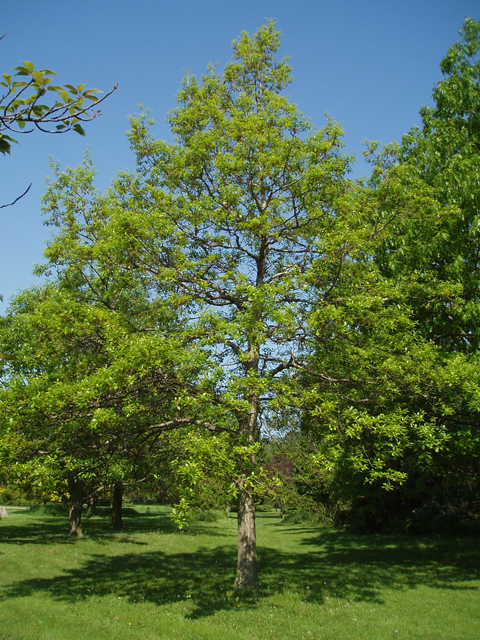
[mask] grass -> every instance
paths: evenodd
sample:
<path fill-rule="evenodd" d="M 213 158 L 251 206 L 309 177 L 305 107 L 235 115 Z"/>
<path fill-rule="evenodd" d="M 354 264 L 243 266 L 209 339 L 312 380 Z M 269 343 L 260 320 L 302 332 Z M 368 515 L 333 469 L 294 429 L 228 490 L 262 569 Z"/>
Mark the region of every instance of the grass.
<path fill-rule="evenodd" d="M 14 511 L 0 523 L 0 640 L 66 640 L 76 636 L 85 640 L 196 640 L 262 640 L 266 639 L 377 640 L 393 639 L 452 640 L 480 640 L 480 553 L 478 538 L 421 538 L 393 536 L 355 536 L 330 529 L 282 522 L 276 513 L 259 513 L 257 523 L 261 587 L 258 592 L 242 594 L 233 590 L 236 556 L 236 521 L 233 513 L 214 522 L 195 521 L 184 534 L 174 528 L 165 509 L 157 507 L 137 507 L 125 521 L 124 532 L 112 532 L 105 513 L 84 522 L 85 539 L 75 541 L 66 537 L 66 520 L 36 512 Z"/>

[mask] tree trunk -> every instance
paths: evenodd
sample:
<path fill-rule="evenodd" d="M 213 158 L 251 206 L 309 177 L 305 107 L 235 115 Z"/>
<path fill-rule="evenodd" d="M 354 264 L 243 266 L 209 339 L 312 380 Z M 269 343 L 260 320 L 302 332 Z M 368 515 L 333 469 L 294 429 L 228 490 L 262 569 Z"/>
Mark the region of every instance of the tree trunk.
<path fill-rule="evenodd" d="M 93 497 L 90 497 L 87 503 L 88 505 L 88 512 L 87 517 L 93 517 L 95 514 L 97 509 L 98 501 L 98 494 L 94 494 Z"/>
<path fill-rule="evenodd" d="M 114 527 L 119 528 L 123 528 L 122 511 L 123 487 L 121 484 L 115 484 L 113 488 L 112 497 L 112 518 L 111 522 Z"/>
<path fill-rule="evenodd" d="M 70 480 L 68 484 L 69 490 L 68 506 L 69 508 L 69 535 L 78 538 L 82 538 L 83 536 L 81 524 L 84 496 L 84 484 L 83 480 L 77 480 Z"/>
<path fill-rule="evenodd" d="M 238 496 L 237 508 L 238 512 L 238 543 L 237 570 L 235 584 L 235 588 L 242 589 L 249 589 L 258 588 L 257 554 L 256 547 L 255 508 L 253 497 L 241 481 L 242 488 Z M 248 399 L 251 408 L 240 423 L 240 431 L 250 443 L 257 441 L 259 436 L 257 423 L 259 404 L 259 398 L 257 394 L 251 394 Z M 258 371 L 258 350 L 251 347 L 249 361 L 245 364 L 246 374 L 250 370 Z M 251 461 L 255 465 L 255 460 L 252 456 Z"/>
<path fill-rule="evenodd" d="M 256 538 L 255 517 L 255 507 L 253 498 L 246 489 L 242 489 L 238 497 L 238 546 L 237 569 L 235 584 L 235 588 L 240 589 L 253 589 L 259 586 L 258 580 L 257 563 Z"/>

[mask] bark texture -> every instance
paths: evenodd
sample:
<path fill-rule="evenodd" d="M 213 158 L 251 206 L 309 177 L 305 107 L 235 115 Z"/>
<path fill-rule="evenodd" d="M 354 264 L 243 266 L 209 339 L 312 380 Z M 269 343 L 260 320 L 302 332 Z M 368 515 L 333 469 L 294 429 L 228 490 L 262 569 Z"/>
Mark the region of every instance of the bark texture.
<path fill-rule="evenodd" d="M 82 514 L 84 498 L 84 484 L 83 480 L 74 479 L 76 480 L 70 480 L 68 484 L 69 490 L 69 497 L 68 501 L 69 513 L 69 535 L 73 537 L 81 538 L 83 537 L 82 528 Z"/>
<path fill-rule="evenodd" d="M 258 587 L 257 553 L 256 546 L 255 507 L 253 497 L 245 486 L 243 481 L 239 481 L 242 488 L 239 493 L 237 503 L 238 525 L 238 543 L 237 570 L 235 584 L 236 589 L 252 589 Z M 239 420 L 240 433 L 245 436 L 248 442 L 255 442 L 259 438 L 257 419 L 258 421 L 259 397 L 254 393 L 248 396 L 249 412 Z M 257 345 L 249 345 L 248 358 L 244 364 L 245 373 L 246 377 L 253 372 L 258 375 L 259 353 Z M 255 465 L 255 459 L 251 457 L 251 462 Z"/>
<path fill-rule="evenodd" d="M 117 528 L 123 528 L 122 510 L 123 490 L 123 486 L 120 484 L 115 484 L 113 488 L 112 497 L 112 525 Z"/>
<path fill-rule="evenodd" d="M 253 589 L 259 586 L 258 580 L 257 563 L 256 538 L 255 515 L 255 506 L 252 496 L 243 488 L 238 497 L 238 546 L 237 571 L 235 583 L 235 588 L 240 589 Z"/>

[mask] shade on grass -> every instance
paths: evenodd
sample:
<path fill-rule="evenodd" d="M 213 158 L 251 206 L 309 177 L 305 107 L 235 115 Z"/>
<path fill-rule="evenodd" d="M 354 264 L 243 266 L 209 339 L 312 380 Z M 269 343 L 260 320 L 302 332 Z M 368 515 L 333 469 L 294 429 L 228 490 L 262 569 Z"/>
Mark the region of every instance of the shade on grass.
<path fill-rule="evenodd" d="M 112 532 L 105 517 L 86 521 L 86 539 L 77 541 L 69 540 L 65 520 L 17 512 L 0 523 L 0 637 L 16 640 L 58 640 L 78 636 L 86 639 L 129 638 L 151 640 L 159 638 L 192 639 L 282 638 L 363 639 L 407 638 L 438 639 L 480 638 L 480 554 L 476 539 L 355 536 L 329 529 L 284 524 L 275 514 L 258 514 L 259 563 L 262 588 L 256 593 L 245 594 L 232 590 L 236 550 L 236 522 L 233 514 L 216 522 L 194 522 L 183 535 L 172 524 L 165 510 L 153 507 L 127 519 L 124 533 Z"/>

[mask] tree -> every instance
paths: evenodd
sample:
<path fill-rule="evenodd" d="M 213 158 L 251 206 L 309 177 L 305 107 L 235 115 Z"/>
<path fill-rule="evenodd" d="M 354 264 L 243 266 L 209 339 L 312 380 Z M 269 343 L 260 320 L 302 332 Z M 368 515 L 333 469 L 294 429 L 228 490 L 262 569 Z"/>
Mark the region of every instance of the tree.
<path fill-rule="evenodd" d="M 172 145 L 152 139 L 145 114 L 133 119 L 130 140 L 138 159 L 138 173 L 120 175 L 109 193 L 98 201 L 81 220 L 60 202 L 69 195 L 59 181 L 46 200 L 58 232 L 45 254 L 60 271 L 83 273 L 114 263 L 126 279 L 134 275 L 143 281 L 152 298 L 179 311 L 170 337 L 204 355 L 205 363 L 193 386 L 177 395 L 176 404 L 185 422 L 213 433 L 223 430 L 231 438 L 230 460 L 235 463 L 234 489 L 238 496 L 238 552 L 236 588 L 255 588 L 257 584 L 254 493 L 260 471 L 255 457 L 260 445 L 261 418 L 278 405 L 298 403 L 299 394 L 292 390 L 302 358 L 312 300 L 310 289 L 315 270 L 330 274 L 329 290 L 335 287 L 341 264 L 353 258 L 364 234 L 360 211 L 352 203 L 355 189 L 344 177 L 351 160 L 340 153 L 341 128 L 331 120 L 318 132 L 283 94 L 292 73 L 287 62 L 274 59 L 280 43 L 272 21 L 250 36 L 245 32 L 233 43 L 234 59 L 219 75 L 212 66 L 200 82 L 188 75 L 178 96 L 179 106 L 168 118 L 177 141 Z"/>
<path fill-rule="evenodd" d="M 303 377 L 304 399 L 303 431 L 317 444 L 311 455 L 314 465 L 330 474 L 328 503 L 333 504 L 352 501 L 357 512 L 351 514 L 358 522 L 361 506 L 367 507 L 361 513 L 371 521 L 362 524 L 370 530 L 380 523 L 374 508 L 380 497 L 389 493 L 396 502 L 396 516 L 398 520 L 399 488 L 405 485 L 412 494 L 428 486 L 426 478 L 440 475 L 458 482 L 460 469 L 478 446 L 474 440 L 467 442 L 468 435 L 459 422 L 468 410 L 473 421 L 479 413 L 475 396 L 479 381 L 475 366 L 462 357 L 452 362 L 439 347 L 422 336 L 410 303 L 411 282 L 391 282 L 378 274 L 372 279 L 371 269 L 364 268 L 362 282 L 357 281 L 357 291 L 339 286 L 329 305 L 319 310 L 312 319 L 314 348 Z"/>
<path fill-rule="evenodd" d="M 423 123 L 422 129 L 415 127 L 403 137 L 401 146 L 391 148 L 392 159 L 403 176 L 403 185 L 423 189 L 428 188 L 440 206 L 435 217 L 427 216 L 422 220 L 415 220 L 415 227 L 407 220 L 400 220 L 379 258 L 385 272 L 397 276 L 415 270 L 431 280 L 430 301 L 424 297 L 418 300 L 416 313 L 424 334 L 449 351 L 475 353 L 480 343 L 477 307 L 480 276 L 478 256 L 480 251 L 478 228 L 478 212 L 480 205 L 480 73 L 480 22 L 466 18 L 461 31 L 462 40 L 450 47 L 440 66 L 444 77 L 433 89 L 434 107 L 423 107 L 420 111 Z M 442 301 L 431 293 L 436 288 L 444 291 L 448 286 L 451 290 L 450 301 L 444 295 Z"/>
<path fill-rule="evenodd" d="M 130 484 L 136 479 L 152 478 L 153 473 L 148 467 L 149 460 L 162 453 L 165 458 L 165 441 L 157 442 L 169 425 L 154 425 L 155 418 L 168 416 L 170 390 L 179 385 L 179 379 L 166 364 L 168 346 L 146 334 L 134 341 L 123 317 L 108 309 L 77 301 L 69 289 L 49 286 L 24 292 L 13 301 L 1 324 L 0 338 L 2 353 L 0 408 L 0 451 L 2 478 L 7 481 L 42 486 L 44 495 L 61 497 L 70 507 L 70 534 L 81 538 L 81 516 L 84 502 L 106 487 L 117 487 Z M 142 366 L 145 348 L 149 353 L 153 365 L 147 372 Z M 163 364 L 154 355 L 153 341 Z M 177 375 L 181 368 L 177 360 Z"/>
<path fill-rule="evenodd" d="M 479 384 L 477 372 L 480 340 L 479 326 L 480 244 L 479 226 L 480 188 L 480 22 L 466 17 L 461 31 L 462 39 L 449 48 L 440 65 L 444 77 L 433 89 L 434 106 L 421 108 L 422 128 L 415 128 L 402 138 L 402 145 L 394 151 L 405 188 L 429 189 L 437 204 L 436 215 L 412 222 L 407 220 L 399 221 L 377 259 L 384 273 L 393 278 L 405 277 L 407 271 L 417 273 L 417 292 L 411 303 L 415 319 L 422 334 L 438 346 L 455 378 L 452 382 L 453 388 L 463 381 L 463 391 L 451 397 L 452 411 L 443 420 L 450 442 L 448 449 L 450 462 L 444 461 L 443 477 L 451 477 L 451 483 L 470 482 L 478 475 L 478 455 L 480 443 L 478 428 L 478 403 L 475 396 Z"/>
<path fill-rule="evenodd" d="M 478 52 L 480 48 L 480 23 L 465 19 L 462 41 L 451 47 L 440 65 L 445 77 L 433 88 L 434 108 L 422 107 L 423 129 L 415 128 L 402 139 L 402 145 L 392 144 L 379 151 L 379 144 L 371 143 L 367 152 L 374 165 L 365 193 L 376 226 L 387 225 L 379 241 L 366 250 L 363 291 L 337 293 L 337 313 L 324 309 L 315 323 L 329 326 L 336 336 L 334 349 L 326 339 L 319 341 L 311 368 L 312 381 L 319 385 L 319 373 L 330 376 L 329 383 L 324 376 L 322 402 L 314 401 L 305 427 L 318 432 L 322 451 L 316 457 L 335 472 L 344 497 L 367 496 L 369 516 L 376 517 L 374 504 L 386 506 L 385 487 L 395 496 L 397 513 L 400 496 L 410 495 L 410 503 L 418 507 L 420 499 L 453 495 L 452 488 L 465 487 L 463 502 L 473 504 L 471 496 L 478 492 L 479 419 L 478 334 L 479 240 L 478 230 L 479 178 L 479 114 L 480 96 Z M 328 428 L 337 412 L 337 430 Z M 360 512 L 358 499 L 354 508 Z"/>

